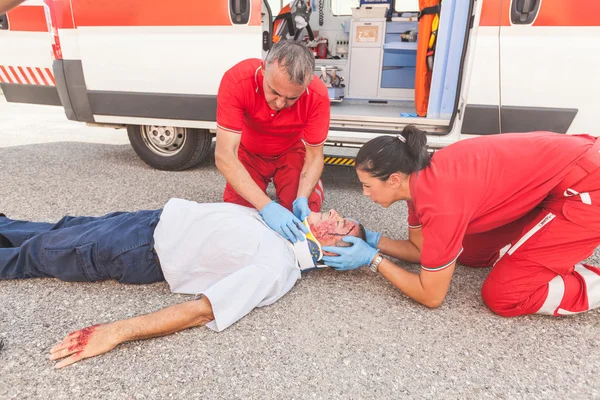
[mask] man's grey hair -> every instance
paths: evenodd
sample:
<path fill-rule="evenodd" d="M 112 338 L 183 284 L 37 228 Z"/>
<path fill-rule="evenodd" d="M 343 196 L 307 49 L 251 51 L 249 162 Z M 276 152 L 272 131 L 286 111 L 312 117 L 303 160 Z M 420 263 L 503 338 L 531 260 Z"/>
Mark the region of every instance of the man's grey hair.
<path fill-rule="evenodd" d="M 274 62 L 278 63 L 280 67 L 284 67 L 291 82 L 294 82 L 299 85 L 304 85 L 309 83 L 314 73 L 315 65 L 315 58 L 311 51 L 303 44 L 296 41 L 288 40 L 282 40 L 273 45 L 269 52 L 266 61 L 266 70 Z"/>

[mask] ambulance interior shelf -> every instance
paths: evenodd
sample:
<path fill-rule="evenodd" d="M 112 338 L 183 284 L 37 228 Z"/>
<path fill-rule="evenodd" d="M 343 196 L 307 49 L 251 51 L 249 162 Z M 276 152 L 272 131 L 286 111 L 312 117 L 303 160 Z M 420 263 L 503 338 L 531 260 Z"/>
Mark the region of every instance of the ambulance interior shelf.
<path fill-rule="evenodd" d="M 350 72 L 348 82 L 348 98 L 370 100 L 414 100 L 414 88 L 417 45 L 417 37 L 418 21 L 389 21 L 385 18 L 353 18 L 351 28 L 349 66 Z"/>
<path fill-rule="evenodd" d="M 344 73 L 346 64 L 346 60 L 332 59 L 316 59 L 316 74 L 327 87 L 329 96 L 331 102 L 341 102 L 345 96 L 345 80 Z"/>

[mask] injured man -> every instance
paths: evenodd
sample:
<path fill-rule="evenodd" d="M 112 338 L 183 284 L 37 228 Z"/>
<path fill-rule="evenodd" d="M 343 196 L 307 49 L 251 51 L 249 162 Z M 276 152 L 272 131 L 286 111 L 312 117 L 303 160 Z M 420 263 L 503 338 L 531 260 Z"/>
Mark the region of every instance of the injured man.
<path fill-rule="evenodd" d="M 310 229 L 305 239 L 293 245 L 268 227 L 255 209 L 227 203 L 213 203 L 201 204 L 180 199 L 170 199 L 162 210 L 112 213 L 102 217 L 65 217 L 56 224 L 11 220 L 0 213 L 0 280 L 49 277 L 71 282 L 89 282 L 113 279 L 129 284 L 145 284 L 166 280 L 172 292 L 199 295 L 194 300 L 171 306 L 147 315 L 84 328 L 70 334 L 50 351 L 50 360 L 63 359 L 54 367 L 61 368 L 81 360 L 108 352 L 120 343 L 170 334 L 188 328 L 205 325 L 216 331 L 222 331 L 255 308 L 272 304 L 288 292 L 304 271 L 325 266 L 319 262 L 322 256 L 321 246 L 349 246 L 341 239 L 345 236 L 356 236 L 365 239 L 365 229 L 356 221 L 342 218 L 333 209 L 327 213 L 311 213 L 303 223 Z"/>

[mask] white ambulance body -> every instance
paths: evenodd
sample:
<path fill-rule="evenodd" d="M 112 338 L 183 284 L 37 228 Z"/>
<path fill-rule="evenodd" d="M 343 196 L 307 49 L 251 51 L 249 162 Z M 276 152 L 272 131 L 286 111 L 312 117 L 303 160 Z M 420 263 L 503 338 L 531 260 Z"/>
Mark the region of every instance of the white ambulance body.
<path fill-rule="evenodd" d="M 472 135 L 548 130 L 557 132 L 600 134 L 596 114 L 600 108 L 600 9 L 598 0 L 542 0 L 446 0 L 442 2 L 429 104 L 426 117 L 415 117 L 415 73 L 416 43 L 402 41 L 401 35 L 417 28 L 417 22 L 406 13 L 418 11 L 418 0 L 395 0 L 393 18 L 386 18 L 377 6 L 358 8 L 360 0 L 314 0 L 309 24 L 314 34 L 328 40 L 329 58 L 317 60 L 317 75 L 329 78 L 332 116 L 327 145 L 357 147 L 375 136 L 398 133 L 406 124 L 416 124 L 428 133 L 428 143 L 436 149 Z M 264 57 L 277 13 L 287 2 L 276 0 L 104 0 L 29 0 L 0 18 L 0 84 L 8 101 L 62 105 L 69 119 L 90 123 L 126 127 L 135 152 L 148 164 L 161 169 L 179 170 L 194 166 L 208 154 L 216 128 L 216 94 L 223 73 L 242 59 Z"/>

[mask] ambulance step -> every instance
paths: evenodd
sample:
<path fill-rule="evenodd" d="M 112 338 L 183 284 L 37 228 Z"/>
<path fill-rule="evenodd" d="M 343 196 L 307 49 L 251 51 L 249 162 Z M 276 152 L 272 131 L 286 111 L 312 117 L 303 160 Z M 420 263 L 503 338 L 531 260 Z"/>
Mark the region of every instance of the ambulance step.
<path fill-rule="evenodd" d="M 334 165 L 345 166 L 349 166 L 353 167 L 355 164 L 354 158 L 334 157 L 330 157 L 326 156 L 325 159 L 325 165 Z"/>
<path fill-rule="evenodd" d="M 325 146 L 324 150 L 325 160 L 325 164 L 328 165 L 349 166 L 353 167 L 355 165 L 354 161 L 359 148 L 351 148 L 332 146 Z"/>

